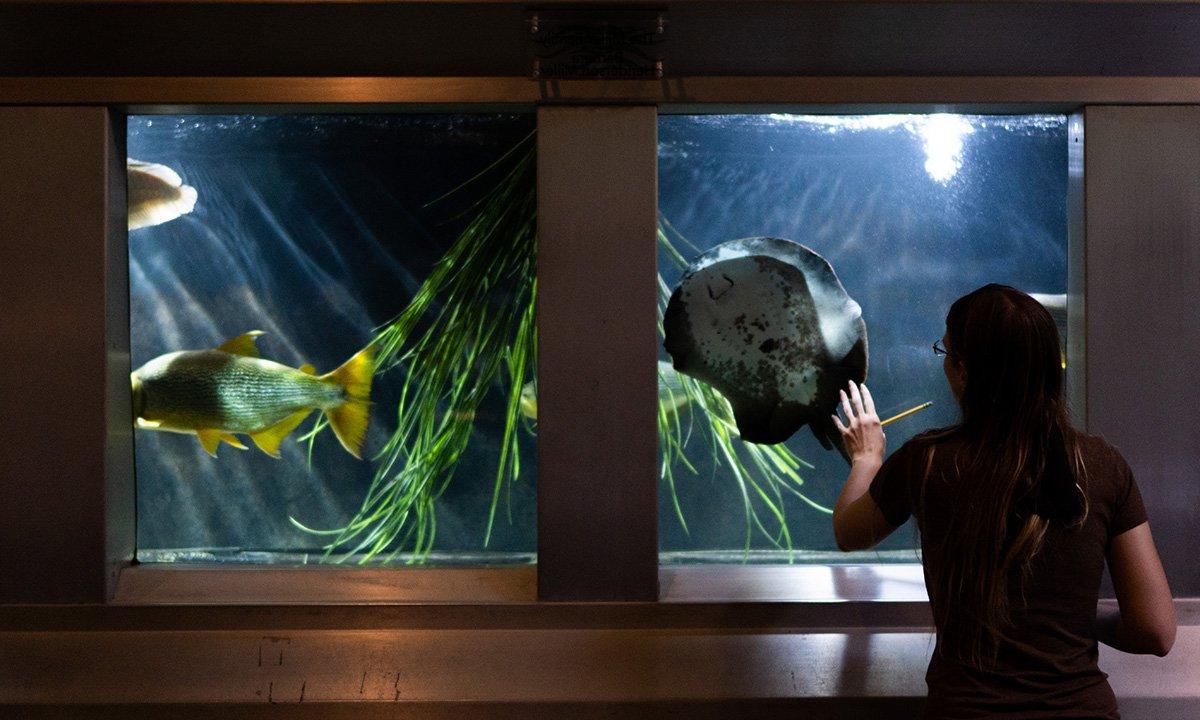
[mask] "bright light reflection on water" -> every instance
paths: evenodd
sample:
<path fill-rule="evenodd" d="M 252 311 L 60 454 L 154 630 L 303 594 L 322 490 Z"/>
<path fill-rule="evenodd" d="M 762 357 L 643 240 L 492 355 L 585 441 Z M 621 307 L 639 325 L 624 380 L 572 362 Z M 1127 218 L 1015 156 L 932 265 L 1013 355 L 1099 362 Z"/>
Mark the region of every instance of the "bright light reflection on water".
<path fill-rule="evenodd" d="M 803 123 L 826 128 L 832 134 L 842 131 L 883 130 L 901 127 L 920 138 L 925 152 L 925 168 L 931 179 L 944 184 L 949 182 L 958 172 L 962 165 L 964 138 L 975 130 L 977 124 L 983 124 L 986 120 L 951 114 L 933 114 L 927 115 L 905 114 L 843 116 L 772 114 L 768 118 L 779 124 Z"/>

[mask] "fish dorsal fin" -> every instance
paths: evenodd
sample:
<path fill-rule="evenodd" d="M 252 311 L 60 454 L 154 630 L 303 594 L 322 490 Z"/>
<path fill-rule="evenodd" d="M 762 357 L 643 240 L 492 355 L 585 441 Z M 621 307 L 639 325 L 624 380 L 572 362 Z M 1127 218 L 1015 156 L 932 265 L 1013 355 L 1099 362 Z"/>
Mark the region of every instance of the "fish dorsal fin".
<path fill-rule="evenodd" d="M 216 348 L 217 350 L 232 354 L 241 355 L 251 357 L 259 357 L 259 353 L 255 343 L 256 338 L 264 334 L 262 330 L 252 330 L 229 340 Z"/>
<path fill-rule="evenodd" d="M 305 363 L 305 364 L 301 365 L 298 369 L 305 374 L 314 375 L 317 373 L 314 365 Z"/>
<path fill-rule="evenodd" d="M 283 420 L 257 433 L 252 434 L 251 438 L 262 451 L 276 458 L 280 457 L 279 448 L 284 438 L 292 432 L 312 411 L 311 409 L 303 409 L 287 417 Z"/>
<path fill-rule="evenodd" d="M 216 451 L 218 446 L 222 439 L 222 431 L 214 429 L 197 429 L 196 432 L 203 449 L 211 456 L 216 457 Z"/>

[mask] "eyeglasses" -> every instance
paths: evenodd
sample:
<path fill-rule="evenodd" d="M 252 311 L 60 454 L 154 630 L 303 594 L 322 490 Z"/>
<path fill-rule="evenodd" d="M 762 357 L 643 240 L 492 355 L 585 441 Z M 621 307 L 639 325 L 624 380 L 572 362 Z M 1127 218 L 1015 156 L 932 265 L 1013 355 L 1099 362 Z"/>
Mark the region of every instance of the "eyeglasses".
<path fill-rule="evenodd" d="M 932 349 L 935 355 L 942 356 L 954 356 L 955 354 L 945 348 L 940 339 L 932 343 Z"/>

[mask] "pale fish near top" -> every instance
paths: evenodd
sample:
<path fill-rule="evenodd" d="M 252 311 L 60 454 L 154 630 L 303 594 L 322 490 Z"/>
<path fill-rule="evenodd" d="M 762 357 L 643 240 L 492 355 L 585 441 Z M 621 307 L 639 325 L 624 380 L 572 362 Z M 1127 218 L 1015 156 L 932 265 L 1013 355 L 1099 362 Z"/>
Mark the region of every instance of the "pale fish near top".
<path fill-rule="evenodd" d="M 279 445 L 314 409 L 324 411 L 338 440 L 347 451 L 359 459 L 369 417 L 369 395 L 374 366 L 373 349 L 368 346 L 331 373 L 318 376 L 310 364 L 296 369 L 258 357 L 255 339 L 264 333 L 257 330 L 238 336 L 215 349 L 173 352 L 157 357 L 130 374 L 137 428 L 196 434 L 205 451 L 214 456 L 221 441 L 243 450 L 247 448 L 234 434 L 247 434 L 265 453 L 279 458 Z"/>
<path fill-rule="evenodd" d="M 158 225 L 175 219 L 192 211 L 197 199 L 197 191 L 191 186 L 183 185 L 182 179 L 176 171 L 164 165 L 139 161 L 127 157 L 127 228 L 131 230 Z"/>
<path fill-rule="evenodd" d="M 690 397 L 685 393 L 679 373 L 675 370 L 671 363 L 659 360 L 657 364 L 658 382 L 658 400 L 660 409 L 668 411 L 681 409 L 690 403 Z M 535 381 L 528 381 L 522 388 L 519 403 L 520 413 L 531 420 L 537 420 L 537 395 Z"/>

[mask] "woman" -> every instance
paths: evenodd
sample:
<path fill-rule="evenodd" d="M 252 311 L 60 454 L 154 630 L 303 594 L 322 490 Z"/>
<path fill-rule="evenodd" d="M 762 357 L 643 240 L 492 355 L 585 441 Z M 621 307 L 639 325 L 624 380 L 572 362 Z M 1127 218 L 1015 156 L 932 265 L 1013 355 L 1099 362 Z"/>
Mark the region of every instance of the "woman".
<path fill-rule="evenodd" d="M 884 461 L 885 440 L 869 389 L 852 384 L 841 395 L 846 421 L 834 416 L 853 464 L 833 515 L 835 537 L 841 550 L 870 549 L 913 515 L 920 531 L 924 569 L 938 640 L 927 673 L 927 718 L 1119 718 L 1115 697 L 1097 663 L 1097 640 L 1125 652 L 1165 655 L 1174 643 L 1175 619 L 1170 593 L 1129 465 L 1106 441 L 1073 430 L 1064 400 L 1059 339 L 1052 317 L 1037 301 L 1013 288 L 992 284 L 961 297 L 949 310 L 941 348 L 946 377 L 963 413 L 957 425 L 916 436 Z M 1097 618 L 1097 598 L 1105 559 L 1110 570 L 1120 611 Z"/>

